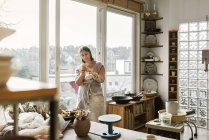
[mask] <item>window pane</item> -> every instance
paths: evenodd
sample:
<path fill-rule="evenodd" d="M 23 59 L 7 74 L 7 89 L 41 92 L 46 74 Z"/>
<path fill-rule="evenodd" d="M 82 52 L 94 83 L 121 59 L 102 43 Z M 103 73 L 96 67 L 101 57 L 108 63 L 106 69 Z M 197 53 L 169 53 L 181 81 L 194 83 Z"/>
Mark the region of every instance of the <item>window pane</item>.
<path fill-rule="evenodd" d="M 180 54 L 180 60 L 188 60 L 188 52 L 186 51 L 181 51 Z"/>
<path fill-rule="evenodd" d="M 197 80 L 189 80 L 189 88 L 197 88 L 198 83 Z"/>
<path fill-rule="evenodd" d="M 188 69 L 188 61 L 179 61 L 179 69 Z"/>
<path fill-rule="evenodd" d="M 188 87 L 188 80 L 186 79 L 180 79 L 179 86 L 182 87 Z"/>
<path fill-rule="evenodd" d="M 197 61 L 189 61 L 189 69 L 197 69 Z"/>
<path fill-rule="evenodd" d="M 182 78 L 188 78 L 188 70 L 179 70 L 180 76 Z"/>
<path fill-rule="evenodd" d="M 180 33 L 180 41 L 188 41 L 188 33 Z"/>
<path fill-rule="evenodd" d="M 183 97 L 188 97 L 188 89 L 186 88 L 180 88 L 180 96 Z"/>
<path fill-rule="evenodd" d="M 119 95 L 123 94 L 128 91 L 132 91 L 132 61 L 133 37 L 133 19 L 132 17 L 108 11 L 107 14 L 107 56 L 106 63 L 107 61 L 106 70 L 107 77 L 106 79 L 108 84 L 108 81 L 112 81 L 113 83 L 117 82 L 117 85 L 111 86 L 107 85 L 107 98 L 109 98 L 115 95 Z"/>
<path fill-rule="evenodd" d="M 189 23 L 189 31 L 197 31 L 198 29 L 198 23 L 196 22 L 192 23 Z"/>
<path fill-rule="evenodd" d="M 197 60 L 197 51 L 189 51 L 189 60 Z"/>
<path fill-rule="evenodd" d="M 198 43 L 196 42 L 190 42 L 189 45 L 189 50 L 197 50 L 198 48 Z"/>
<path fill-rule="evenodd" d="M 189 78 L 192 79 L 197 79 L 198 75 L 197 70 L 189 70 Z"/>
<path fill-rule="evenodd" d="M 14 56 L 13 63 L 14 67 L 15 67 L 19 70 L 16 72 L 16 76 L 25 78 L 38 80 L 39 78 L 39 1 L 37 0 L 9 0 L 1 2 L 1 21 L 6 24 L 8 24 L 8 27 L 14 29 L 16 32 L 12 35 L 8 37 L 1 41 L 0 46 L 0 52 L 10 54 Z"/>
<path fill-rule="evenodd" d="M 207 22 L 203 21 L 205 22 L 200 22 L 199 24 L 199 28 L 200 32 L 202 30 L 207 30 Z"/>
<path fill-rule="evenodd" d="M 189 34 L 189 40 L 192 41 L 196 41 L 198 39 L 197 32 L 192 32 L 190 33 Z"/>
<path fill-rule="evenodd" d="M 199 50 L 202 50 L 207 48 L 207 42 L 205 41 L 199 41 Z"/>
<path fill-rule="evenodd" d="M 207 38 L 207 32 L 206 31 L 202 31 L 200 32 L 199 33 L 199 40 L 206 40 Z"/>
<path fill-rule="evenodd" d="M 198 106 L 201 108 L 207 108 L 207 100 L 203 99 L 199 99 L 198 102 Z"/>
<path fill-rule="evenodd" d="M 190 98 L 189 101 L 189 107 L 196 107 L 197 105 L 197 99 L 195 98 Z"/>
<path fill-rule="evenodd" d="M 202 89 L 200 90 L 199 91 L 199 98 L 206 99 L 207 99 L 207 90 Z"/>
<path fill-rule="evenodd" d="M 180 24 L 179 29 L 180 32 L 188 32 L 188 24 L 186 23 L 182 24 Z"/>
<path fill-rule="evenodd" d="M 179 44 L 180 50 L 188 50 L 188 42 L 180 42 Z"/>
<path fill-rule="evenodd" d="M 62 0 L 60 4 L 60 48 L 60 70 L 61 100 L 61 104 L 66 105 L 68 109 L 72 109 L 75 108 L 77 96 L 77 90 L 78 88 L 75 83 L 75 71 L 76 69 L 82 62 L 80 57 L 79 48 L 83 46 L 88 46 L 90 49 L 92 53 L 94 59 L 96 60 L 96 43 L 97 35 L 96 37 L 97 21 L 97 7 L 92 6 L 78 2 L 66 0 Z"/>

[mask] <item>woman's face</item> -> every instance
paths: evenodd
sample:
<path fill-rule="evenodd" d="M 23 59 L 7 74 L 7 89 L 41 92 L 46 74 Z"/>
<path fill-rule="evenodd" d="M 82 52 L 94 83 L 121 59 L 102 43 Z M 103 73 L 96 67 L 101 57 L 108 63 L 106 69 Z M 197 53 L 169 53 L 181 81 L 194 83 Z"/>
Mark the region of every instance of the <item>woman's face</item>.
<path fill-rule="evenodd" d="M 89 52 L 87 51 L 81 51 L 81 53 L 80 54 L 83 61 L 87 62 L 91 61 L 91 57 Z"/>

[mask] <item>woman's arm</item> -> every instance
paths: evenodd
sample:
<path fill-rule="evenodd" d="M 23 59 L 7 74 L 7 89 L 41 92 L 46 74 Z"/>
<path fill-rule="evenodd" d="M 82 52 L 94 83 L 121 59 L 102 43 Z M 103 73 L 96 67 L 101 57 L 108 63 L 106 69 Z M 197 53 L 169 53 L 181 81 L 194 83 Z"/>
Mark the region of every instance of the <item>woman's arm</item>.
<path fill-rule="evenodd" d="M 105 69 L 103 65 L 98 72 L 99 73 L 94 72 L 92 73 L 93 77 L 93 79 L 100 83 L 103 83 L 105 79 Z"/>
<path fill-rule="evenodd" d="M 77 77 L 76 75 L 75 82 L 78 87 L 79 86 L 83 83 L 85 76 L 85 68 L 83 65 L 80 69 L 76 70 Z"/>

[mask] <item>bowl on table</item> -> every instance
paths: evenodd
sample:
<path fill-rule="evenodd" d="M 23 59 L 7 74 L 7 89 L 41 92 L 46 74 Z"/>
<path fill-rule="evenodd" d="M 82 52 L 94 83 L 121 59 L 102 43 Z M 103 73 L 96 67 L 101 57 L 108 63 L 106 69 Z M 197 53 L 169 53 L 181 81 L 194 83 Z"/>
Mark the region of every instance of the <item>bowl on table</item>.
<path fill-rule="evenodd" d="M 126 93 L 125 96 L 128 96 L 133 98 L 132 101 L 136 101 L 140 100 L 143 96 L 144 95 L 133 93 Z"/>
<path fill-rule="evenodd" d="M 146 91 L 145 93 L 144 91 L 144 96 L 147 98 L 151 98 L 157 95 L 157 92 L 155 91 Z"/>
<path fill-rule="evenodd" d="M 113 96 L 112 99 L 114 101 L 118 104 L 126 104 L 130 102 L 133 98 L 128 96 Z"/>

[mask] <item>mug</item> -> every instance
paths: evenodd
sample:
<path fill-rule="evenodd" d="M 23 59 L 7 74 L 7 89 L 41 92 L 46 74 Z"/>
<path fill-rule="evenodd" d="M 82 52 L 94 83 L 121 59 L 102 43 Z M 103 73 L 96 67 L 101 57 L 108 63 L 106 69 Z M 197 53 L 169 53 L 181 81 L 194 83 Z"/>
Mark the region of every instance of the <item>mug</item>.
<path fill-rule="evenodd" d="M 171 87 L 171 91 L 174 91 L 174 87 Z"/>
<path fill-rule="evenodd" d="M 172 71 L 171 74 L 173 76 L 175 76 L 175 71 Z"/>

